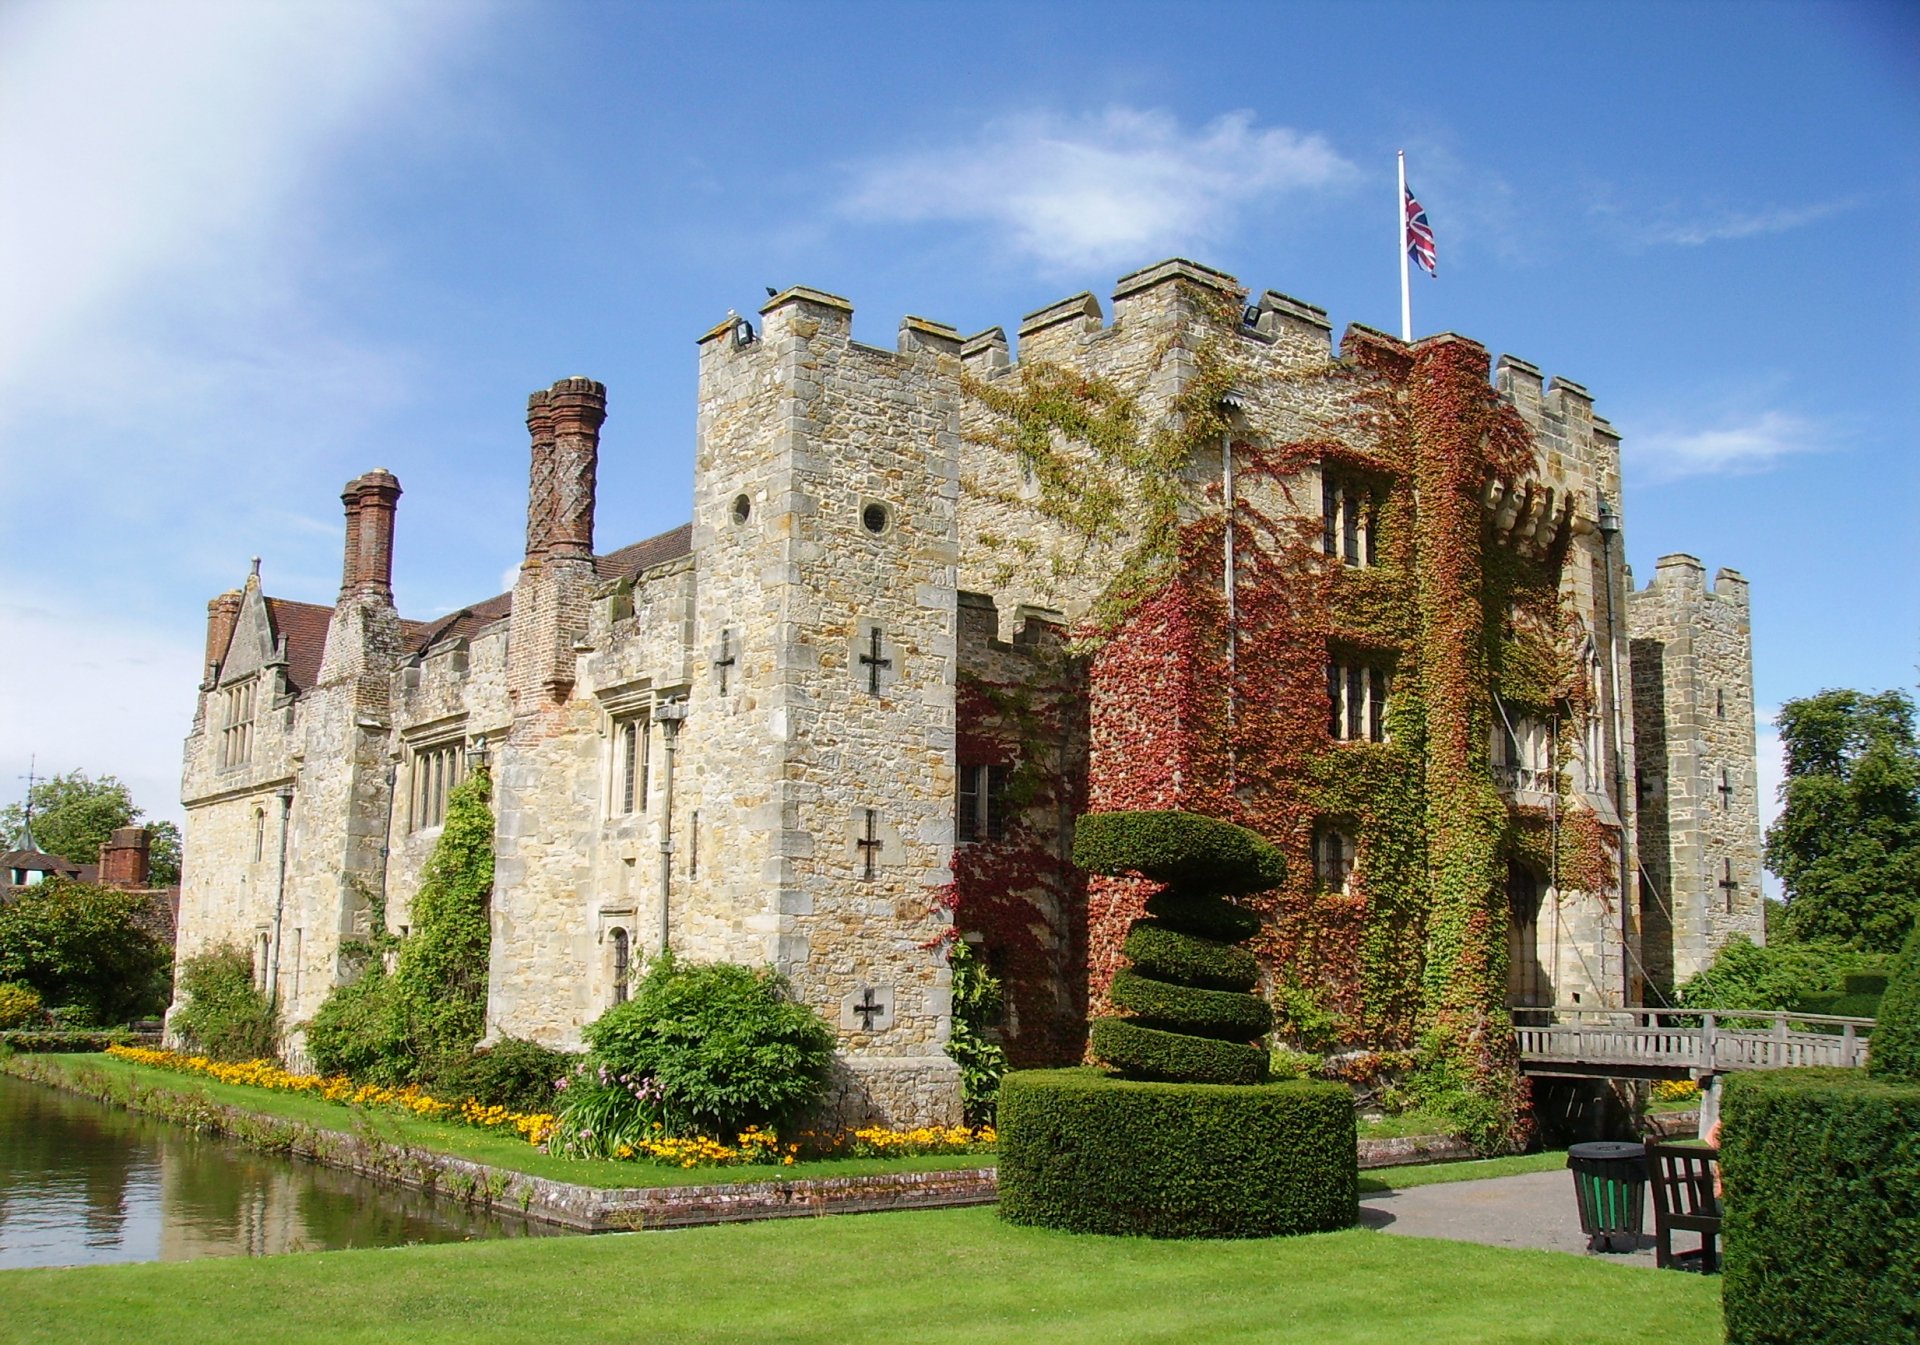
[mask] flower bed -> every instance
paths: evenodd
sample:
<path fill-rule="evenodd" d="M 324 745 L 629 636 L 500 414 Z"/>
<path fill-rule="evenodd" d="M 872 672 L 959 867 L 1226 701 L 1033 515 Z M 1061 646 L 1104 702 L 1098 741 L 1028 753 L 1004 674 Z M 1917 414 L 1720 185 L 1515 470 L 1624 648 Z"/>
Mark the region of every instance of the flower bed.
<path fill-rule="evenodd" d="M 547 1153 L 557 1130 L 554 1113 L 522 1113 L 469 1098 L 456 1102 L 435 1098 L 416 1085 L 398 1088 L 356 1083 L 345 1077 L 290 1073 L 268 1059 L 231 1064 L 169 1050 L 111 1045 L 106 1052 L 131 1063 L 183 1074 L 198 1074 L 221 1083 L 306 1095 L 344 1106 L 382 1108 L 415 1117 L 491 1131 L 510 1130 Z M 749 1126 L 731 1146 L 708 1137 L 650 1136 L 615 1145 L 605 1157 L 686 1168 L 775 1164 L 792 1165 L 804 1158 L 961 1154 L 991 1150 L 996 1138 L 993 1127 L 928 1127 L 906 1130 L 873 1127 L 835 1134 L 803 1132 L 797 1140 L 783 1142 L 776 1133 Z"/>

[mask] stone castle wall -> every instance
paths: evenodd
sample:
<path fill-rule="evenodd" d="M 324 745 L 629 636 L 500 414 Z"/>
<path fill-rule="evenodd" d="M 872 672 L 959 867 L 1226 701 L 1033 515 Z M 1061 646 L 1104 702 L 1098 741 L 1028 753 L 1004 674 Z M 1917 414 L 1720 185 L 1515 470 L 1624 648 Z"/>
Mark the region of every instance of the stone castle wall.
<path fill-rule="evenodd" d="M 398 482 L 381 471 L 349 483 L 346 569 L 315 685 L 291 691 L 257 583 L 209 610 L 209 681 L 187 750 L 188 850 L 181 914 L 183 953 L 219 940 L 258 946 L 296 1022 L 355 969 L 341 949 L 368 934 L 376 909 L 400 932 L 439 829 L 413 815 L 414 781 L 429 753 L 452 750 L 461 772 L 484 738 L 496 789 L 496 880 L 487 1030 L 567 1046 L 618 997 L 615 949 L 624 938 L 632 971 L 656 950 L 776 967 L 840 1031 L 843 1052 L 830 1117 L 918 1122 L 958 1116 L 946 944 L 956 878 L 995 860 L 992 845 L 955 856 L 956 769 L 1028 750 L 1003 707 L 961 723 L 964 682 L 1023 687 L 1058 726 L 1051 792 L 1027 804 L 1030 862 L 1067 871 L 1072 816 L 1087 803 L 1090 768 L 1084 666 L 1063 648 L 1134 540 L 1124 533 L 1089 543 L 1040 507 L 1037 482 L 995 439 L 991 397 L 1043 363 L 1121 388 L 1148 425 L 1172 411 L 1198 371 L 1196 333 L 1212 325 L 1241 371 L 1235 434 L 1256 445 L 1316 439 L 1362 447 L 1364 411 L 1381 386 L 1333 349 L 1324 312 L 1271 291 L 1245 310 L 1235 280 L 1188 262 L 1168 262 L 1122 278 L 1107 322 L 1089 294 L 1038 310 L 1021 324 L 1017 365 L 999 328 L 968 339 L 935 321 L 907 318 L 894 351 L 854 342 L 847 301 L 800 287 L 770 301 L 760 333 L 731 317 L 701 340 L 691 553 L 629 577 L 602 577 L 591 552 L 602 387 L 567 378 L 531 398 L 528 550 L 506 617 L 469 623 L 426 649 L 397 620 L 387 583 Z M 1627 871 L 1635 842 L 1692 828 L 1699 854 L 1735 851 L 1745 815 L 1636 818 L 1631 780 L 1641 706 L 1620 706 L 1627 647 L 1618 442 L 1583 390 L 1507 356 L 1493 378 L 1536 437 L 1535 477 L 1485 499 L 1488 533 L 1500 547 L 1565 546 L 1564 595 L 1590 636 L 1599 711 L 1576 763 L 1578 804 L 1625 830 Z M 1612 892 L 1557 892 L 1540 936 L 1557 998 L 1620 1003 L 1643 959 L 1638 925 Z M 1053 1028 L 1085 1010 L 1085 896 L 1073 876 L 1004 887 L 1026 903 L 1019 936 L 1059 993 L 1014 1009 Z M 1715 679 L 1746 676 L 1728 728 L 1696 724 L 1701 762 L 1751 774 L 1751 673 L 1730 595 L 1692 603 L 1633 595 L 1637 655 L 1645 619 L 1705 623 Z M 1317 527 L 1322 497 L 1317 461 L 1282 482 L 1250 476 L 1236 487 L 1266 517 Z M 261 690 L 250 763 L 218 767 L 222 690 L 257 675 Z M 1225 445 L 1184 465 L 1190 518 L 1218 503 Z M 631 811 L 621 796 L 628 725 L 642 748 Z M 1677 689 L 1666 688 L 1653 741 L 1669 751 Z M 1701 948 L 1733 926 L 1702 913 Z M 283 886 L 278 822 L 290 787 Z"/>

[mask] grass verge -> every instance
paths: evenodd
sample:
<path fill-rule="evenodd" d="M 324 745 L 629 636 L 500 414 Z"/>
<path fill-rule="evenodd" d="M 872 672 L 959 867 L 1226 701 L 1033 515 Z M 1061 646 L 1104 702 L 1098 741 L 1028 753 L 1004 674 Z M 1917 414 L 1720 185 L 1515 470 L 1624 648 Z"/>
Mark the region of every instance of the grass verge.
<path fill-rule="evenodd" d="M 806 1179 L 991 1166 L 991 1154 L 835 1159 L 793 1164 L 689 1169 L 646 1163 L 564 1158 L 545 1154 L 515 1136 L 485 1132 L 470 1127 L 406 1116 L 385 1109 L 348 1106 L 298 1094 L 277 1092 L 178 1074 L 103 1055 L 19 1055 L 0 1063 L 0 1067 L 20 1077 L 56 1083 L 118 1105 L 145 1101 L 135 1108 L 176 1120 L 182 1108 L 151 1105 L 158 1095 L 231 1107 L 320 1129 L 360 1135 L 393 1145 L 416 1147 L 531 1176 L 592 1187 L 611 1189 Z"/>
<path fill-rule="evenodd" d="M 489 1342 L 788 1342 L 805 1345 L 893 1339 L 929 1343 L 1019 1339 L 1053 1343 L 1302 1341 L 1338 1345 L 1543 1342 L 1718 1344 L 1722 1337 L 1718 1282 L 1703 1277 L 1602 1264 L 1553 1252 L 1523 1252 L 1358 1231 L 1245 1242 L 1172 1242 L 1076 1235 L 1003 1225 L 990 1210 L 964 1209 L 719 1226 L 669 1232 L 56 1270 L 0 1272 L 10 1341 L 158 1345 L 226 1339 L 242 1319 L 249 1345 L 357 1345 L 393 1341 L 485 1345 Z"/>

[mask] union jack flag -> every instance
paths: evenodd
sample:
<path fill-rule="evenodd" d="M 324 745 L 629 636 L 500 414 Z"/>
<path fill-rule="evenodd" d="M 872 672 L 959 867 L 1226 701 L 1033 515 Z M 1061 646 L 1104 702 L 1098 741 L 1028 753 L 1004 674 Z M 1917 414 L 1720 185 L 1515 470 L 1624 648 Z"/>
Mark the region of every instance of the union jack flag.
<path fill-rule="evenodd" d="M 1405 192 L 1406 247 L 1409 257 L 1431 276 L 1437 276 L 1435 243 L 1433 233 L 1425 211 L 1408 187 Z"/>

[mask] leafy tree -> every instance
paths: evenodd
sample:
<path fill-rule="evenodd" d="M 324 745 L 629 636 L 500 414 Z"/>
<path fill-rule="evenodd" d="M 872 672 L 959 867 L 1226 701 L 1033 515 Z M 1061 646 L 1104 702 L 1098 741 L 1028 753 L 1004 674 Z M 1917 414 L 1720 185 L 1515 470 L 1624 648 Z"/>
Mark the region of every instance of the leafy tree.
<path fill-rule="evenodd" d="M 42 850 L 77 864 L 96 864 L 101 847 L 115 829 L 138 824 L 144 813 L 134 802 L 129 788 L 112 774 L 93 779 L 78 769 L 34 783 L 29 792 L 33 837 Z M 173 822 L 151 822 L 151 878 L 156 886 L 170 886 L 180 881 L 180 834 Z M 19 802 L 0 807 L 0 832 L 10 844 L 26 829 L 27 811 Z"/>
<path fill-rule="evenodd" d="M 1831 690 L 1785 704 L 1776 720 L 1787 754 L 1787 775 L 1781 791 L 1783 810 L 1766 835 L 1766 865 L 1781 878 L 1787 893 L 1786 928 L 1791 937 L 1804 941 L 1829 939 L 1884 953 L 1897 952 L 1920 911 L 1920 740 L 1916 739 L 1914 702 L 1900 690 L 1871 694 L 1848 690 Z"/>
<path fill-rule="evenodd" d="M 151 907 L 141 896 L 97 886 L 52 880 L 31 888 L 0 909 L 0 982 L 15 982 L 33 988 L 47 1006 L 82 1008 L 95 1024 L 115 1024 L 157 1010 L 163 1004 L 171 950 L 144 926 Z"/>

